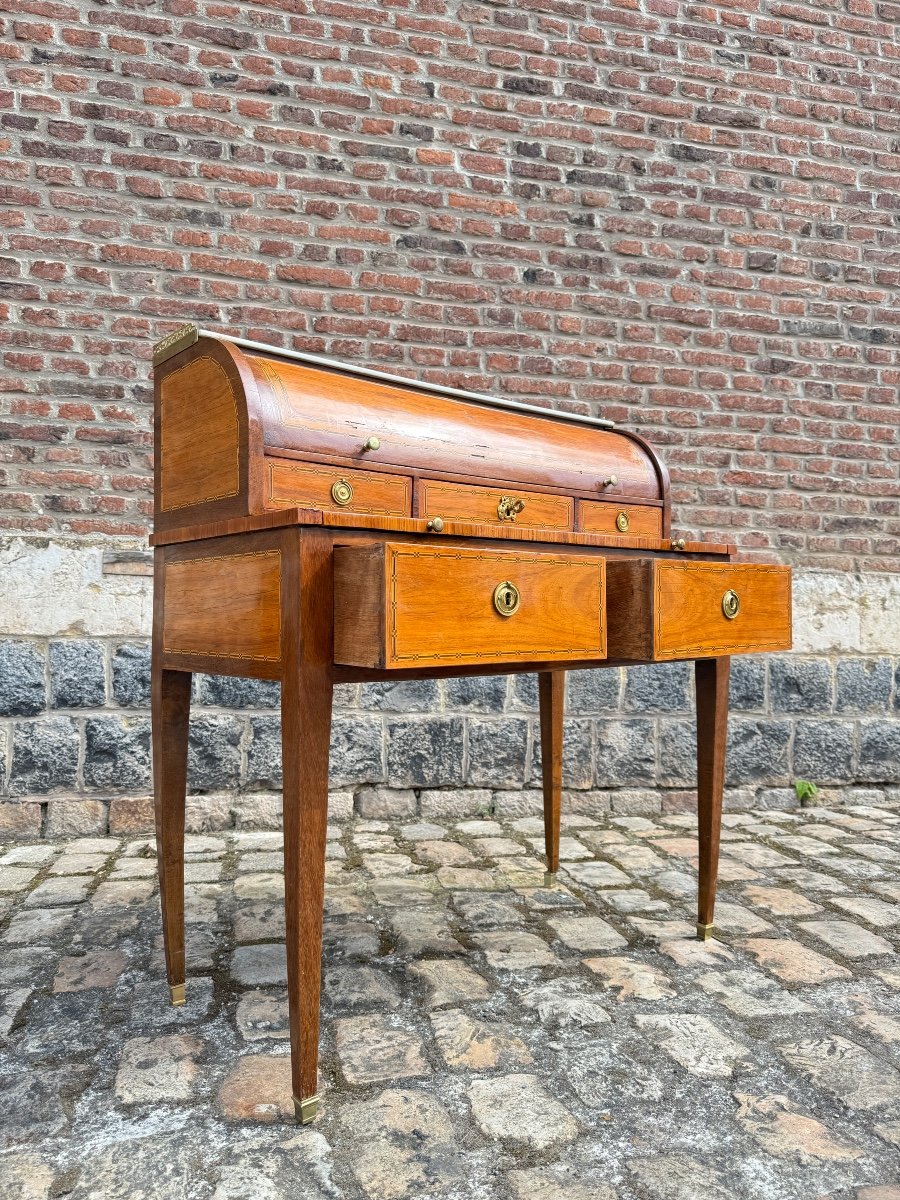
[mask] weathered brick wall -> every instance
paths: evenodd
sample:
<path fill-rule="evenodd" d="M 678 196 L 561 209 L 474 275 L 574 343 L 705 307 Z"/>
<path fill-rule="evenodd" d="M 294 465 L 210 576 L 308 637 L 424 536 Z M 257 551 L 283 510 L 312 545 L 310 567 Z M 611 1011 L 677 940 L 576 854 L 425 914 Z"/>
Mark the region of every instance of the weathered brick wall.
<path fill-rule="evenodd" d="M 900 298 L 900 5 L 868 3 L 694 5 L 676 0 L 633 0 L 596 7 L 569 0 L 500 3 L 268 4 L 68 5 L 61 0 L 9 0 L 0 46 L 0 533 L 0 790 L 0 827 L 102 828 L 109 815 L 124 824 L 146 817 L 147 710 L 140 694 L 148 625 L 93 567 L 98 535 L 114 548 L 143 546 L 150 516 L 150 344 L 184 321 L 457 384 L 600 413 L 640 430 L 660 448 L 672 474 L 676 532 L 735 539 L 746 554 L 790 561 L 798 573 L 798 667 L 779 659 L 740 666 L 729 777 L 733 803 L 752 793 L 783 802 L 796 775 L 881 789 L 897 784 L 900 569 Z M 454 786 L 461 807 L 504 802 L 535 780 L 531 682 L 360 689 L 341 695 L 333 754 L 341 804 L 445 805 Z M 684 803 L 690 782 L 690 688 L 680 669 L 572 682 L 568 782 L 583 805 Z M 275 724 L 273 691 L 203 682 L 192 754 L 196 821 L 274 820 Z"/>
<path fill-rule="evenodd" d="M 900 5 L 867 1 L 717 5 L 632 0 L 596 7 L 570 0 L 535 3 L 263 4 L 73 5 L 57 0 L 11 0 L 3 27 L 5 84 L 0 92 L 4 390 L 3 523 L 11 529 L 144 533 L 149 510 L 149 343 L 184 320 L 544 402 L 592 409 L 641 429 L 661 448 L 673 475 L 678 531 L 736 535 L 741 544 L 839 568 L 898 569 L 897 537 L 900 152 Z"/>

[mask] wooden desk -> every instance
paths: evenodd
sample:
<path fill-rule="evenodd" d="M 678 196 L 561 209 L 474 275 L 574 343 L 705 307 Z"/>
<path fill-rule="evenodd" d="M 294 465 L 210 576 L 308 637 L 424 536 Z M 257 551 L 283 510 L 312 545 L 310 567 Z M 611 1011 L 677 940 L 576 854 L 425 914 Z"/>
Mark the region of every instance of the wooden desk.
<path fill-rule="evenodd" d="M 155 580 L 152 674 L 153 761 L 160 888 L 168 976 L 173 1004 L 185 1002 L 184 824 L 191 675 L 196 671 L 281 680 L 286 929 L 293 1086 L 298 1121 L 311 1122 L 319 1106 L 317 1068 L 329 746 L 333 687 L 337 682 L 533 672 L 538 673 L 548 883 L 558 869 L 565 670 L 691 659 L 696 671 L 699 844 L 698 936 L 710 937 L 713 922 L 724 772 L 730 656 L 791 646 L 790 573 L 786 567 L 733 562 L 734 546 L 671 539 L 668 474 L 643 439 L 602 422 L 417 383 L 184 328 L 160 343 L 154 356 L 156 405 Z"/>

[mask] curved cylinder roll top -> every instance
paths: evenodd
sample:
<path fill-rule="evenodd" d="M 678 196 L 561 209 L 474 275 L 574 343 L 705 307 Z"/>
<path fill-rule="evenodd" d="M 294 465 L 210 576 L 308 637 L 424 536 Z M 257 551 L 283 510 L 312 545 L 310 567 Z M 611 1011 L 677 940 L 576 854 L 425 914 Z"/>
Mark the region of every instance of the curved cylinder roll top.
<path fill-rule="evenodd" d="M 406 476 L 411 486 L 418 479 L 537 491 L 579 499 L 662 505 L 667 499 L 667 474 L 652 450 L 634 434 L 521 407 L 493 407 L 489 400 L 437 393 L 409 384 L 365 377 L 346 369 L 293 360 L 226 338 L 202 333 L 194 342 L 157 365 L 155 370 L 157 482 L 156 529 L 263 512 L 279 504 L 269 484 L 275 468 L 291 462 L 298 474 L 315 464 L 364 472 L 365 478 Z"/>

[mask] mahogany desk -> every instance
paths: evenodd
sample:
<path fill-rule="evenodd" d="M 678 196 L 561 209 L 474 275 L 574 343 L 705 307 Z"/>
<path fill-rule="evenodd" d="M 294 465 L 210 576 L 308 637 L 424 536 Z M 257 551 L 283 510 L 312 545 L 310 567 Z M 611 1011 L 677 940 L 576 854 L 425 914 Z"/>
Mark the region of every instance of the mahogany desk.
<path fill-rule="evenodd" d="M 733 563 L 734 546 L 672 540 L 667 472 L 643 438 L 603 421 L 412 381 L 185 327 L 175 331 L 155 347 L 155 587 L 152 668 L 153 761 L 160 888 L 168 980 L 173 1004 L 184 1003 L 184 821 L 191 677 L 196 671 L 281 680 L 286 935 L 293 1088 L 298 1121 L 311 1122 L 319 1106 L 317 1068 L 329 746 L 333 687 L 335 682 L 538 672 L 547 871 L 551 879 L 558 866 L 565 669 L 694 659 L 696 676 L 699 843 L 698 936 L 712 932 L 725 758 L 729 656 L 790 647 L 790 570 L 781 566 Z"/>

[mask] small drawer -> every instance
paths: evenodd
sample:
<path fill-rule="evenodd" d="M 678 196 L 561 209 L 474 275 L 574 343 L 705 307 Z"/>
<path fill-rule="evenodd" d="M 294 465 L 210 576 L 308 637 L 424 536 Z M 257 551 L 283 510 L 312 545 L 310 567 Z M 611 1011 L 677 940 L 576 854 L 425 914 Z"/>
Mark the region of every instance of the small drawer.
<path fill-rule="evenodd" d="M 303 464 L 269 459 L 266 463 L 267 503 L 269 507 L 306 506 L 311 508 L 395 516 L 409 516 L 411 512 L 411 479 L 404 476 Z"/>
<path fill-rule="evenodd" d="M 383 542 L 371 546 L 335 546 L 334 637 L 336 663 L 375 668 L 405 668 L 462 664 L 602 660 L 606 652 L 604 621 L 605 560 L 598 556 L 527 553 Z"/>
<path fill-rule="evenodd" d="M 438 481 L 422 480 L 420 484 L 420 516 L 428 518 L 439 517 L 445 520 L 457 520 L 504 526 L 511 525 L 569 531 L 573 526 L 573 500 L 567 497 L 523 491 L 512 487 L 504 488 L 475 487 Z"/>
<path fill-rule="evenodd" d="M 578 527 L 580 531 L 626 536 L 662 537 L 662 509 L 658 507 L 627 504 L 623 505 L 610 502 L 578 501 Z"/>
<path fill-rule="evenodd" d="M 607 612 L 609 656 L 614 659 L 652 661 L 723 656 L 791 648 L 791 570 L 787 567 L 762 564 L 733 564 L 657 559 L 633 559 L 607 562 Z"/>

